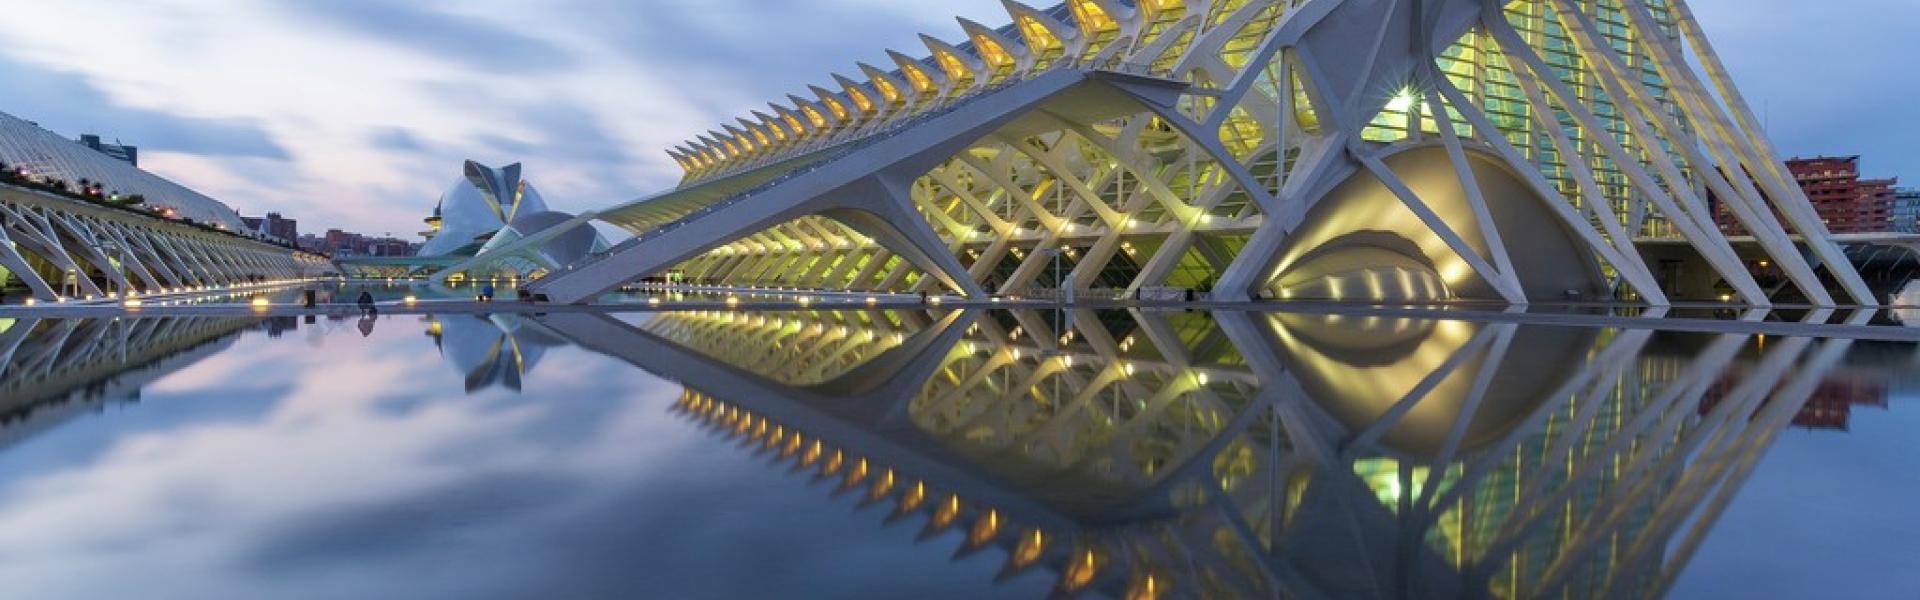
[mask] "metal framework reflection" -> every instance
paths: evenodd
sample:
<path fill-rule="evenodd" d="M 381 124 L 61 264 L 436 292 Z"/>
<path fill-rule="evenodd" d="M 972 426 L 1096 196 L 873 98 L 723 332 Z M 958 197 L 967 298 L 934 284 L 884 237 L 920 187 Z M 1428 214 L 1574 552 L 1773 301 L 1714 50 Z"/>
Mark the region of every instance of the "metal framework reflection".
<path fill-rule="evenodd" d="M 1125 311 L 898 312 L 849 310 L 782 313 L 663 313 L 637 326 L 585 312 L 538 316 L 548 330 L 686 385 L 674 410 L 792 469 L 811 472 L 898 519 L 922 523 L 923 538 L 947 533 L 960 540 L 956 558 L 990 550 L 1005 555 L 1002 579 L 1037 568 L 1051 573 L 1061 594 L 1088 592 L 1127 598 L 1284 595 L 1289 597 L 1656 596 L 1670 584 L 1764 451 L 1853 343 L 1848 340 L 1705 335 L 1679 343 L 1653 331 L 1561 328 L 1381 317 Z M 1736 366 L 1748 375 L 1732 385 L 1715 385 Z"/>

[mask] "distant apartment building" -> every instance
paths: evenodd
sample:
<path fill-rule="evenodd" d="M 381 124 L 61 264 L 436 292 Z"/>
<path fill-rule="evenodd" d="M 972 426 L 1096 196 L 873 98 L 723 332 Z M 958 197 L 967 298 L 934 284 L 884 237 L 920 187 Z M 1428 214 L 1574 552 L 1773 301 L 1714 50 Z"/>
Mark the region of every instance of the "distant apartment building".
<path fill-rule="evenodd" d="M 1897 231 L 1895 217 L 1897 179 L 1863 179 L 1860 174 L 1860 156 L 1821 156 L 1809 158 L 1796 158 L 1786 161 L 1789 170 L 1830 232 L 1835 234 Z M 1732 235 L 1746 234 L 1746 230 L 1723 203 L 1715 209 L 1716 220 L 1722 231 Z"/>
<path fill-rule="evenodd" d="M 297 242 L 300 238 L 298 231 L 297 220 L 284 218 L 280 213 L 271 212 L 262 217 L 242 217 L 242 221 L 250 231 L 261 233 L 291 243 Z"/>
<path fill-rule="evenodd" d="M 138 167 L 138 148 L 134 146 L 115 143 L 110 144 L 102 141 L 101 136 L 94 134 L 82 134 L 78 141 L 82 145 L 100 153 Z"/>
<path fill-rule="evenodd" d="M 325 240 L 321 237 L 310 233 L 308 234 L 301 234 L 296 242 L 296 246 L 302 250 L 318 253 L 325 253 Z"/>
<path fill-rule="evenodd" d="M 358 256 L 369 257 L 402 257 L 416 255 L 420 245 L 402 239 L 387 237 L 373 237 L 337 229 L 329 229 L 320 240 L 321 246 L 320 250 L 336 257 Z"/>

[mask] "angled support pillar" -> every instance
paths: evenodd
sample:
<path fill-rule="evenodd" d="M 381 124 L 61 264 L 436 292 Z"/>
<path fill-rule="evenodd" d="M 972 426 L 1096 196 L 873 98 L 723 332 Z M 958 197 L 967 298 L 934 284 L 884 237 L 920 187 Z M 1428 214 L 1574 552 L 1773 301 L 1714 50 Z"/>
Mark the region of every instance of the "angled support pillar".
<path fill-rule="evenodd" d="M 912 208 L 908 191 L 899 178 L 882 176 L 867 179 L 850 187 L 838 207 L 822 211 L 822 215 L 840 222 L 871 238 L 897 255 L 914 264 L 949 287 L 970 297 L 983 298 L 987 293 L 971 277 L 945 242 L 926 224 L 926 220 Z"/>
<path fill-rule="evenodd" d="M 59 294 L 32 268 L 5 233 L 4 229 L 0 229 L 0 265 L 10 271 L 32 290 L 37 300 L 50 302 L 56 300 Z"/>

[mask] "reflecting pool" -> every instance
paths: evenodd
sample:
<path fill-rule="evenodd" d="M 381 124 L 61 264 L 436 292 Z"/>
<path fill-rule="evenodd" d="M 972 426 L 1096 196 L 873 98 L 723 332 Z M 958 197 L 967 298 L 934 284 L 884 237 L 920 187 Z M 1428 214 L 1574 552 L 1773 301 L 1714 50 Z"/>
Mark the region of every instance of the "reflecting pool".
<path fill-rule="evenodd" d="M 1911 597 L 1911 566 L 1920 562 L 1920 523 L 1906 506 L 1920 489 L 1920 420 L 1913 412 L 1920 348 L 1911 343 L 1780 334 L 1771 322 L 1713 321 L 1685 332 L 1646 326 L 1547 325 L 1382 315 L 1127 310 L 870 310 L 590 312 L 303 317 L 134 315 L 95 319 L 0 318 L 0 588 L 19 598 L 1050 598 Z"/>

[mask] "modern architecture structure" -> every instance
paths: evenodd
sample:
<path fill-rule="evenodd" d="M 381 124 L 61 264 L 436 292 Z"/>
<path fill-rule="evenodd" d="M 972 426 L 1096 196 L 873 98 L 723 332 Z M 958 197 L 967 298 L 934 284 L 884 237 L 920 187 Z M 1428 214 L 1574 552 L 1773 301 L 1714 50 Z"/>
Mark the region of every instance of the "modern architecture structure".
<path fill-rule="evenodd" d="M 581 260 L 593 252 L 606 249 L 606 242 L 587 220 L 550 210 L 534 186 L 522 178 L 522 165 L 517 163 L 498 170 L 470 160 L 464 163 L 464 174 L 443 195 L 426 222 L 429 229 L 421 234 L 428 239 L 414 255 L 392 258 L 354 258 L 341 261 L 344 269 L 361 276 L 389 276 L 437 274 L 441 277 L 521 277 L 545 274 Z M 469 264 L 470 259 L 483 254 L 490 256 L 485 266 Z M 528 233 L 544 233 L 538 240 L 523 240 Z"/>
<path fill-rule="evenodd" d="M 222 203 L 13 116 L 0 114 L 0 288 L 20 287 L 39 302 L 106 297 L 126 293 L 213 287 L 263 280 L 318 275 L 333 270 L 327 259 L 251 235 L 237 213 Z"/>
<path fill-rule="evenodd" d="M 588 215 L 630 231 L 634 238 L 532 284 L 530 291 L 557 303 L 581 303 L 634 280 L 669 275 L 715 285 L 932 292 L 965 295 L 1149 297 L 1198 292 L 1217 300 L 1286 299 L 1381 302 L 1483 300 L 1520 304 L 1549 300 L 1622 299 L 1657 305 L 1697 298 L 1765 305 L 1787 298 L 1822 305 L 1878 303 L 1773 150 L 1685 0 L 1379 0 L 1077 0 L 1043 9 L 1008 0 L 1010 24 L 995 27 L 963 19 L 961 41 L 923 36 L 924 52 L 890 52 L 891 65 L 863 65 L 700 135 L 668 152 L 687 172 L 678 188 Z M 1751 234 L 1739 249 L 1716 225 L 1711 197 Z M 1771 265 L 1786 285 L 1763 286 L 1750 267 L 1757 258 Z M 502 260 L 550 238 L 537 234 L 500 248 Z M 1652 241 L 1663 244 L 1658 259 L 1643 252 Z M 489 267 L 485 252 L 464 268 Z"/>

